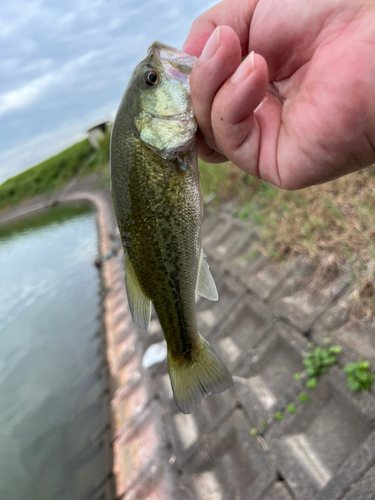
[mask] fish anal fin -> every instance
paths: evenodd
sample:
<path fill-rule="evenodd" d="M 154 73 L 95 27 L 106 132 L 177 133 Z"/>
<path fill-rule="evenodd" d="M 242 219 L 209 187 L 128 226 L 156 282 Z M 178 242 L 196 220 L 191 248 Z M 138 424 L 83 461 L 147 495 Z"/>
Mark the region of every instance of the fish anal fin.
<path fill-rule="evenodd" d="M 147 330 L 149 329 L 151 314 L 151 301 L 146 296 L 142 290 L 128 255 L 125 255 L 125 281 L 126 289 L 130 312 L 135 323 L 141 328 Z"/>
<path fill-rule="evenodd" d="M 172 355 L 168 351 L 168 367 L 175 403 L 182 412 L 186 414 L 191 413 L 207 395 L 220 393 L 233 386 L 233 379 L 227 368 L 218 356 L 212 347 L 204 338 L 200 336 L 201 344 L 201 348 L 195 356 L 189 361 L 183 362 L 173 359 Z"/>
<path fill-rule="evenodd" d="M 206 260 L 205 255 L 201 249 L 198 272 L 196 288 L 196 292 L 197 294 L 210 300 L 217 301 L 218 299 L 218 294 L 215 283 Z"/>

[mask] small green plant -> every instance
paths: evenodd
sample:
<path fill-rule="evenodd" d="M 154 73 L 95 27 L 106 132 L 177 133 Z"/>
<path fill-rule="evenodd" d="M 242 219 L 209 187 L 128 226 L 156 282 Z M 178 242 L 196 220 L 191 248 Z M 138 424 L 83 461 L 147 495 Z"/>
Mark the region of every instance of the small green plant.
<path fill-rule="evenodd" d="M 356 363 L 351 363 L 345 366 L 343 370 L 347 375 L 347 379 L 348 385 L 351 391 L 361 391 L 370 389 L 373 381 L 375 380 L 375 374 L 369 370 L 369 363 L 366 361 L 362 362 Z"/>
<path fill-rule="evenodd" d="M 318 347 L 310 351 L 306 357 L 303 361 L 304 366 L 305 365 L 307 374 L 310 378 L 318 376 L 321 374 L 326 372 L 331 365 L 335 364 L 337 360 L 336 357 L 342 350 L 340 346 L 331 346 L 326 348 Z"/>
<path fill-rule="evenodd" d="M 251 435 L 253 436 L 257 436 L 258 434 L 258 432 L 256 428 L 252 428 L 250 432 Z"/>
<path fill-rule="evenodd" d="M 282 412 L 280 410 L 278 413 L 277 411 L 274 415 L 274 419 L 278 421 L 282 421 L 284 417 Z"/>
<path fill-rule="evenodd" d="M 293 414 L 297 413 L 297 407 L 292 403 L 287 406 L 287 412 L 291 414 Z"/>
<path fill-rule="evenodd" d="M 304 392 L 302 392 L 299 394 L 299 398 L 300 402 L 304 403 L 310 401 L 310 397 Z"/>
<path fill-rule="evenodd" d="M 293 378 L 297 381 L 299 381 L 301 378 L 301 374 L 299 373 L 295 373 L 293 376 Z"/>
<path fill-rule="evenodd" d="M 311 377 L 313 378 L 309 378 L 306 383 L 306 387 L 312 389 L 316 389 L 317 385 L 317 378 L 315 377 Z"/>
<path fill-rule="evenodd" d="M 263 430 L 266 430 L 268 426 L 267 422 L 262 422 L 262 424 L 261 425 Z"/>

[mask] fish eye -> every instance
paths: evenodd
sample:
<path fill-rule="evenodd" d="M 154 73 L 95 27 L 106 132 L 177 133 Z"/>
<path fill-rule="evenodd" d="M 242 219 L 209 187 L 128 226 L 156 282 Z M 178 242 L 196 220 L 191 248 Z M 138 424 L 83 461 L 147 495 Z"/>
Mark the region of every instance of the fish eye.
<path fill-rule="evenodd" d="M 144 79 L 145 83 L 149 86 L 155 86 L 159 84 L 161 80 L 159 73 L 153 70 L 148 70 L 144 75 Z"/>

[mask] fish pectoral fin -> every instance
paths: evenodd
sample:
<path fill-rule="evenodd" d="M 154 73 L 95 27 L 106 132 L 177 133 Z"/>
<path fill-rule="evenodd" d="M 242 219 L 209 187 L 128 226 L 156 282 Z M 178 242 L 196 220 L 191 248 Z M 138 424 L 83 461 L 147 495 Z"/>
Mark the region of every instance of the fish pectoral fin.
<path fill-rule="evenodd" d="M 196 292 L 197 294 L 210 300 L 217 301 L 218 299 L 218 294 L 214 280 L 210 271 L 209 266 L 205 258 L 205 255 L 201 249 L 198 272 L 196 288 Z"/>
<path fill-rule="evenodd" d="M 180 359 L 175 360 L 168 351 L 168 367 L 175 403 L 182 412 L 186 414 L 191 413 L 200 403 L 202 399 L 213 393 L 215 394 L 220 393 L 233 386 L 233 380 L 231 375 L 226 367 L 209 343 L 200 335 L 201 347 L 197 355 L 190 360 L 182 363 Z"/>
<path fill-rule="evenodd" d="M 151 300 L 147 298 L 141 288 L 133 267 L 127 254 L 125 256 L 125 281 L 126 289 L 130 312 L 135 323 L 143 329 L 147 330 L 149 329 L 151 314 Z"/>

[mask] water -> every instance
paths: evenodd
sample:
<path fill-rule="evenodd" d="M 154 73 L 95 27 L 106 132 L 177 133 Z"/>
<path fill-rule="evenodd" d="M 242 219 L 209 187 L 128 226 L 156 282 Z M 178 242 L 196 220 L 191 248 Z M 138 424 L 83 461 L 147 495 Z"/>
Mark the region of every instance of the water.
<path fill-rule="evenodd" d="M 95 214 L 86 207 L 65 206 L 50 209 L 0 227 L 0 500 L 77 500 L 93 498 L 93 489 L 105 476 L 104 449 L 99 446 L 95 437 L 105 426 L 105 408 L 97 402 L 103 390 L 102 382 L 94 374 L 102 359 L 97 351 L 100 339 L 96 334 L 100 326 L 98 321 L 100 284 L 98 271 L 92 263 L 98 252 L 98 241 Z"/>

